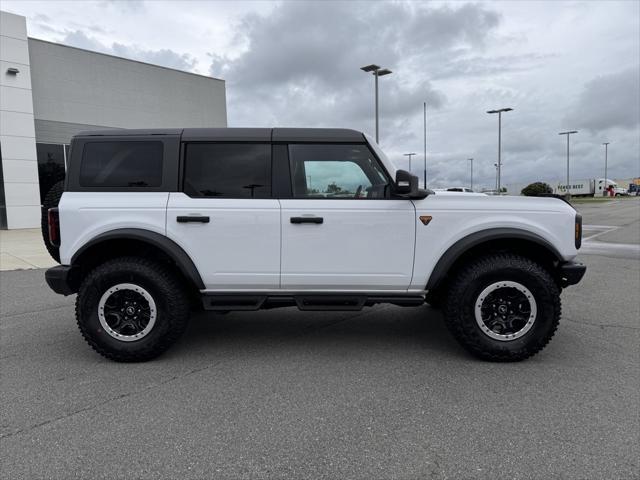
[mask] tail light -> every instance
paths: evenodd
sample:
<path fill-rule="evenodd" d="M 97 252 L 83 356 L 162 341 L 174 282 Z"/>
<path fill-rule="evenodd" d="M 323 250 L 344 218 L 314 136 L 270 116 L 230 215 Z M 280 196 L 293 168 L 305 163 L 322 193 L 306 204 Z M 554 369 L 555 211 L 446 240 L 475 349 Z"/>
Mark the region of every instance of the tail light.
<path fill-rule="evenodd" d="M 580 249 L 582 241 L 582 217 L 580 214 L 576 214 L 575 219 L 575 247 L 576 249 Z"/>
<path fill-rule="evenodd" d="M 60 236 L 59 217 L 59 213 L 58 208 L 50 208 L 48 211 L 48 222 L 49 240 L 50 244 L 57 247 L 60 246 Z"/>

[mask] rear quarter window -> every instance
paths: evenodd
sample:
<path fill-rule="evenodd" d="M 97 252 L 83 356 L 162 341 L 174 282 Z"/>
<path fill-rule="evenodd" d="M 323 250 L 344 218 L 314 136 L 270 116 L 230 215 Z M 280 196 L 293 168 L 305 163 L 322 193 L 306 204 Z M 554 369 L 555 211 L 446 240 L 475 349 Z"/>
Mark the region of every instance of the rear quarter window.
<path fill-rule="evenodd" d="M 107 141 L 103 142 L 90 142 L 86 143 L 83 150 L 79 178 L 79 184 L 84 187 L 130 187 L 134 188 L 159 187 L 162 183 L 163 161 L 163 143 L 159 141 Z"/>

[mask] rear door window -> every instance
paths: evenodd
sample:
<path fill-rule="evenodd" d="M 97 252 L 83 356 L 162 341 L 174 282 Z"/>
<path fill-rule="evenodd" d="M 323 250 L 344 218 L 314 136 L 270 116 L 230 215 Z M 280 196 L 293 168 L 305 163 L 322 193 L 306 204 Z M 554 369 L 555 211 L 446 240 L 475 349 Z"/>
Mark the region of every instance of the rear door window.
<path fill-rule="evenodd" d="M 271 198 L 271 144 L 192 143 L 186 145 L 184 181 L 184 192 L 191 197 L 237 198 Z"/>
<path fill-rule="evenodd" d="M 163 143 L 159 141 L 112 141 L 108 142 L 89 142 L 85 144 L 82 157 L 79 180 L 80 185 L 84 187 L 129 187 L 134 188 L 159 187 L 162 183 L 163 161 Z"/>

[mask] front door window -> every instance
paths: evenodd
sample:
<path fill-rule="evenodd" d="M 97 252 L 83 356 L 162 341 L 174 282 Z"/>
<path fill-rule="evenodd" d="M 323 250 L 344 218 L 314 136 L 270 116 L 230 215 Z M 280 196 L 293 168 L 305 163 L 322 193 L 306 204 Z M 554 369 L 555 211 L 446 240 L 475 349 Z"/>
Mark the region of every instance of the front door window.
<path fill-rule="evenodd" d="M 289 146 L 294 198 L 343 199 L 381 199 L 386 197 L 389 183 L 384 173 L 380 168 L 368 148 L 364 145 L 322 145 L 294 144 Z"/>

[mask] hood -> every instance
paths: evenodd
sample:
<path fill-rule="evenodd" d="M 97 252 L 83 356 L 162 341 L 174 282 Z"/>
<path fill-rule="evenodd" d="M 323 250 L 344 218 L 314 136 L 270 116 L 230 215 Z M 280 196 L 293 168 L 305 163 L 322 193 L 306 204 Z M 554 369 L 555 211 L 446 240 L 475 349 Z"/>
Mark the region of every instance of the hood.
<path fill-rule="evenodd" d="M 487 212 L 496 211 L 536 211 L 559 212 L 575 212 L 574 208 L 563 199 L 551 197 L 498 196 L 459 192 L 436 192 L 423 199 L 413 201 L 417 208 L 452 210 L 474 210 Z"/>

